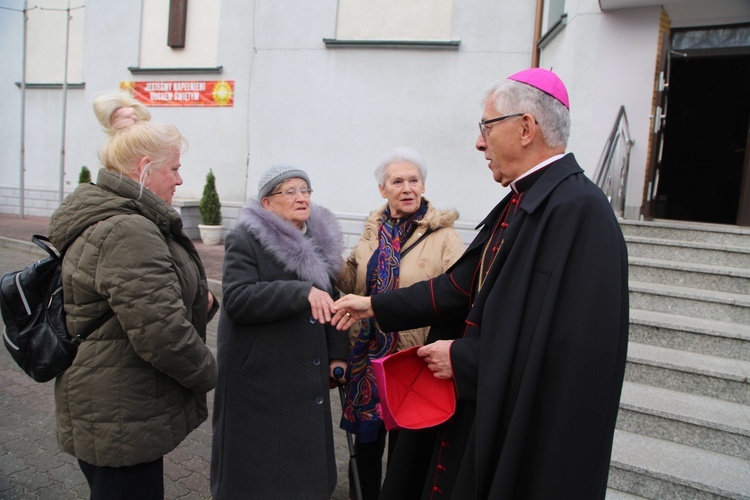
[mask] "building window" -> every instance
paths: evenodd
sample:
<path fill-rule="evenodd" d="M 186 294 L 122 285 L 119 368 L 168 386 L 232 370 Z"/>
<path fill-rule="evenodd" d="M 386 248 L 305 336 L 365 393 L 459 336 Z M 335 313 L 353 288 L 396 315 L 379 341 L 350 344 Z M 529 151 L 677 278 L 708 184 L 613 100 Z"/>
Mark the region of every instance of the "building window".
<path fill-rule="evenodd" d="M 338 0 L 336 39 L 325 39 L 327 46 L 348 45 L 370 45 L 405 46 L 422 45 L 437 48 L 443 46 L 449 48 L 458 46 L 458 41 L 451 40 L 452 0 Z"/>
<path fill-rule="evenodd" d="M 168 37 L 167 45 L 173 48 L 184 48 L 185 46 L 187 11 L 187 0 L 170 0 L 169 16 Z"/>
<path fill-rule="evenodd" d="M 26 83 L 32 85 L 61 85 L 65 82 L 78 84 L 82 83 L 82 61 L 84 18 L 84 0 L 70 0 L 70 8 L 60 6 L 61 2 L 54 0 L 39 0 L 34 2 L 34 6 L 27 11 L 28 18 L 27 27 Z M 67 81 L 65 77 L 66 56 L 67 58 Z"/>
<path fill-rule="evenodd" d="M 563 30 L 567 22 L 567 13 L 565 13 L 565 0 L 549 0 L 545 2 L 545 13 L 544 34 L 537 43 L 539 49 L 544 48 L 557 34 Z"/>

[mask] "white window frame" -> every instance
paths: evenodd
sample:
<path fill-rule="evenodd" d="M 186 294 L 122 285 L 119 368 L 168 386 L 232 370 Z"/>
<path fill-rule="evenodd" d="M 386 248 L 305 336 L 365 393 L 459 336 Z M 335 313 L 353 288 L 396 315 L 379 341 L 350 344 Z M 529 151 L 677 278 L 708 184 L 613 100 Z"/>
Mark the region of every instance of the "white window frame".
<path fill-rule="evenodd" d="M 537 48 L 542 49 L 552 41 L 565 27 L 567 23 L 567 14 L 565 10 L 565 0 L 546 0 L 544 7 L 543 19 L 545 20 L 544 30 L 546 30 L 537 43 Z"/>
<path fill-rule="evenodd" d="M 362 46 L 397 48 L 438 48 L 457 49 L 460 42 L 451 38 L 452 20 L 452 0 L 338 0 L 336 39 L 324 39 L 328 48 Z"/>

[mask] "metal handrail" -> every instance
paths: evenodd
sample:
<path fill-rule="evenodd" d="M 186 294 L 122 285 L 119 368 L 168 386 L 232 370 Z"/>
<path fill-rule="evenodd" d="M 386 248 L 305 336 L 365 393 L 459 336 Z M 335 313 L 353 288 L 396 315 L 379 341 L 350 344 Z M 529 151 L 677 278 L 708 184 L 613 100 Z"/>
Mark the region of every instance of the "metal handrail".
<path fill-rule="evenodd" d="M 594 173 L 593 180 L 602 190 L 608 198 L 613 209 L 618 216 L 623 217 L 631 148 L 635 141 L 631 136 L 625 107 L 621 106 L 619 110 L 613 127 L 606 142 Z"/>

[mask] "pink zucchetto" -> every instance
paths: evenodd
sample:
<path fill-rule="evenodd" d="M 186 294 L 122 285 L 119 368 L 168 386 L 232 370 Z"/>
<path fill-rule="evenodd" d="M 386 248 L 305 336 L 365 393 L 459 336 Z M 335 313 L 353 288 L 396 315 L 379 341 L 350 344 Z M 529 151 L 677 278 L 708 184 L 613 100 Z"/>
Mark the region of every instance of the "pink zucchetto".
<path fill-rule="evenodd" d="M 518 72 L 506 78 L 530 85 L 550 95 L 562 103 L 566 108 L 570 109 L 568 93 L 565 86 L 558 76 L 551 71 L 540 68 L 531 68 Z"/>

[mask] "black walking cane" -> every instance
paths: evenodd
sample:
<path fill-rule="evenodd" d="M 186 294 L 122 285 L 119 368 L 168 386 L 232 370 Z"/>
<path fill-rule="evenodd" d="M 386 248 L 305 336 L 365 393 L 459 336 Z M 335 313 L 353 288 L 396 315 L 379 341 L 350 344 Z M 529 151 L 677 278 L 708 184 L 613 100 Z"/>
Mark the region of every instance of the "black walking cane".
<path fill-rule="evenodd" d="M 350 460 L 349 465 L 354 483 L 354 487 L 356 496 L 356 500 L 363 500 L 356 459 L 356 454 L 352 436 L 350 432 L 346 431 L 347 440 Z M 345 405 L 345 397 L 343 385 L 337 383 L 341 403 L 342 411 Z M 344 370 L 340 367 L 336 367 L 333 373 L 337 380 L 338 379 L 342 378 L 344 374 Z"/>

